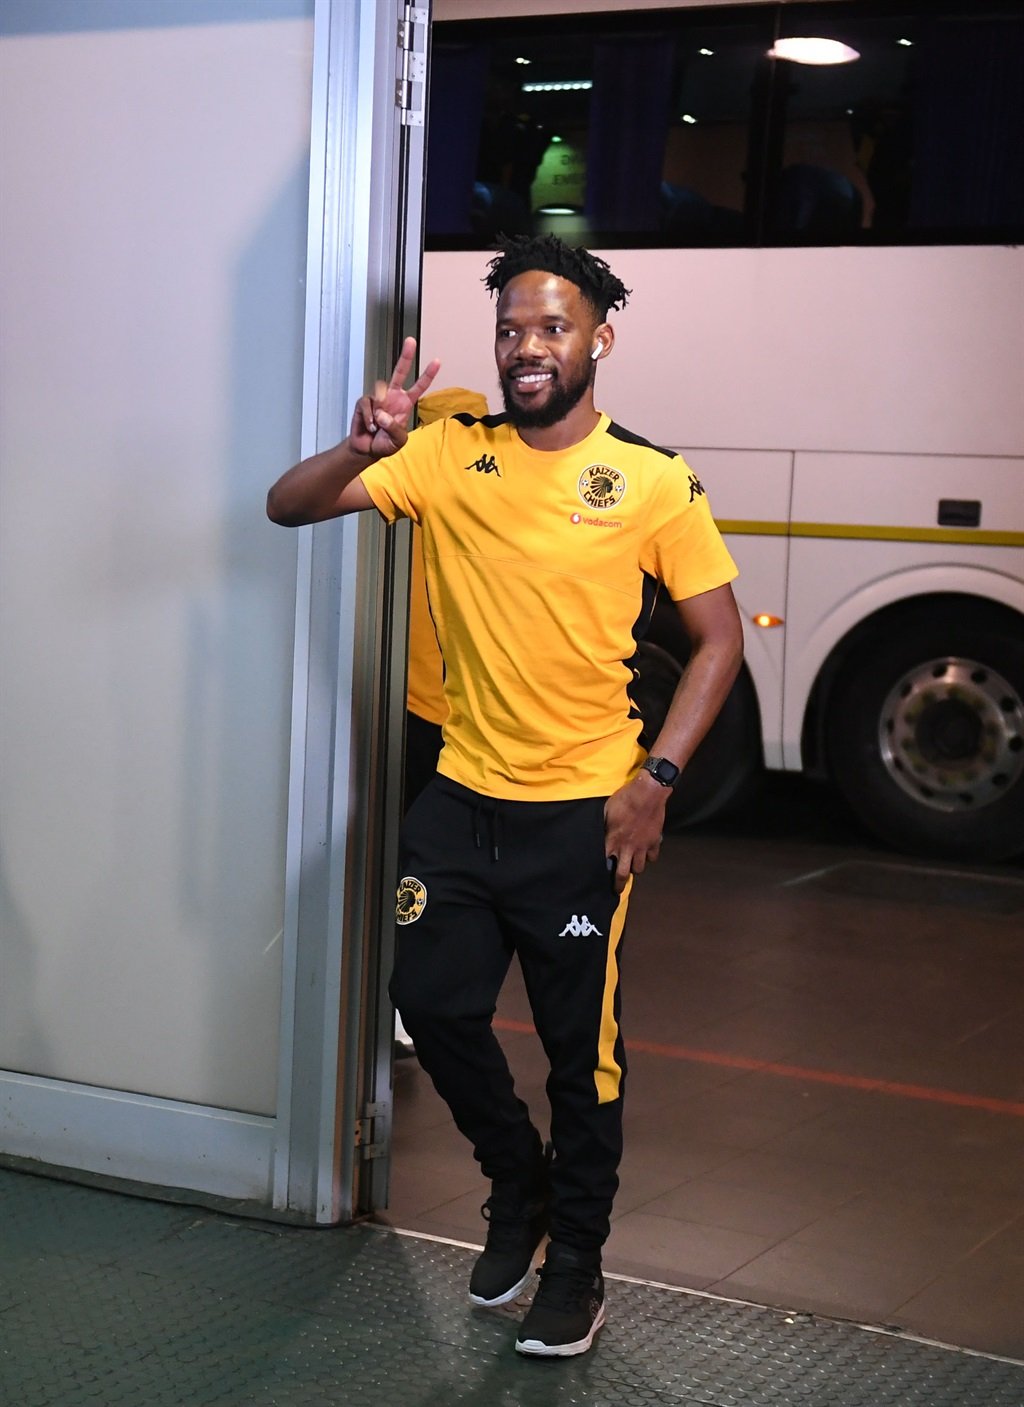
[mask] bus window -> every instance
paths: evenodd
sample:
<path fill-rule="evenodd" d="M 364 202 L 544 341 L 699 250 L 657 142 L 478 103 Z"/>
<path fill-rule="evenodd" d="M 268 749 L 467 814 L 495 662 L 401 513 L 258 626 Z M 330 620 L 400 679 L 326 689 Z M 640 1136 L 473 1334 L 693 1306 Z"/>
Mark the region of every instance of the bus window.
<path fill-rule="evenodd" d="M 1024 220 L 1024 106 L 1024 20 L 1019 9 L 987 5 L 957 12 L 940 5 L 865 16 L 860 5 L 795 5 L 783 7 L 779 39 L 813 35 L 845 44 L 849 61 L 827 65 L 781 59 L 776 65 L 775 115 L 781 127 L 780 159 L 768 175 L 766 235 L 771 243 L 890 242 L 928 242 L 1010 238 Z"/>
<path fill-rule="evenodd" d="M 764 88 L 767 68 L 764 55 L 771 38 L 763 21 L 715 25 L 707 20 L 681 28 L 676 41 L 676 75 L 660 184 L 660 242 L 667 245 L 748 244 L 755 240 L 758 208 L 756 184 L 751 182 L 764 136 L 758 99 Z"/>
<path fill-rule="evenodd" d="M 592 243 L 743 244 L 753 237 L 755 209 L 747 184 L 751 140 L 761 143 L 760 129 L 752 115 L 772 36 L 770 15 L 730 20 L 703 12 L 694 20 L 654 12 L 635 16 L 438 24 L 434 29 L 427 215 L 427 248 L 486 247 L 500 233 L 547 232 Z"/>
<path fill-rule="evenodd" d="M 1024 238 L 1024 104 L 1024 17 L 1016 0 L 853 3 L 806 3 L 707 7 L 436 23 L 433 34 L 426 225 L 427 249 L 491 248 L 499 234 L 549 232 L 595 247 L 693 247 L 873 243 L 1015 243 Z M 821 63 L 781 57 L 785 41 L 810 35 L 845 45 L 845 62 Z"/>

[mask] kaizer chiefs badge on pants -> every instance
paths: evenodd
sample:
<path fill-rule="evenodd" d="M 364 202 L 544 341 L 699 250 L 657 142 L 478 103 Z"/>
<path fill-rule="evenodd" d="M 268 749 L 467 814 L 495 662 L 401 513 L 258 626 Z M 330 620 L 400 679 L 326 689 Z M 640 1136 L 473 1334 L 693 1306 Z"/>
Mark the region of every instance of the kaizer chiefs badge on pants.
<path fill-rule="evenodd" d="M 396 922 L 402 925 L 407 925 L 416 921 L 424 910 L 427 900 L 426 886 L 418 879 L 413 876 L 405 876 L 400 880 L 397 891 Z"/>

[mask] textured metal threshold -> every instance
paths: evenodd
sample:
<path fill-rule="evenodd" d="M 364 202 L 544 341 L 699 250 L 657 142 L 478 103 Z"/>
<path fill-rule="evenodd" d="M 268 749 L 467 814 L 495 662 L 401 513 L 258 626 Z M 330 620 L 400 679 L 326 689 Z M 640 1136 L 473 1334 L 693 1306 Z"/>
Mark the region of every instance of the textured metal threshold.
<path fill-rule="evenodd" d="M 19 1407 L 371 1407 L 446 1407 L 450 1402 L 486 1407 L 647 1407 L 946 1407 L 1024 1407 L 1024 1365 L 807 1315 L 792 1314 L 618 1277 L 608 1277 L 609 1322 L 589 1355 L 565 1361 L 527 1360 L 514 1353 L 515 1315 L 474 1312 L 465 1303 L 465 1286 L 474 1251 L 460 1244 L 369 1226 L 315 1231 L 249 1221 L 201 1209 L 157 1203 L 9 1171 L 0 1174 L 0 1402 Z"/>

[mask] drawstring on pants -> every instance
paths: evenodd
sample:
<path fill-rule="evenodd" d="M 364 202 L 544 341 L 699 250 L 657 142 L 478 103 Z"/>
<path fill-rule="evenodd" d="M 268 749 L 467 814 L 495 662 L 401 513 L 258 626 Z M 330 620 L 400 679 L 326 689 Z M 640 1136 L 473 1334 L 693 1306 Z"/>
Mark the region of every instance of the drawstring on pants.
<path fill-rule="evenodd" d="M 482 832 L 486 826 L 488 847 L 491 851 L 492 862 L 496 862 L 500 859 L 499 843 L 501 835 L 501 817 L 496 800 L 492 798 L 480 797 L 474 806 L 473 811 L 474 843 L 477 849 L 483 849 Z"/>

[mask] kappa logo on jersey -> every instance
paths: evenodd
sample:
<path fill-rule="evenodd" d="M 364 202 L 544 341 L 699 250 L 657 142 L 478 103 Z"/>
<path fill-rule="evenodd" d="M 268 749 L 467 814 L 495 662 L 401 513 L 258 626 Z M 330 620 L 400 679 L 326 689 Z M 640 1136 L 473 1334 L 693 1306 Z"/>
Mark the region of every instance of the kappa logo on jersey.
<path fill-rule="evenodd" d="M 414 876 L 405 876 L 400 880 L 397 891 L 396 922 L 402 925 L 407 925 L 416 921 L 423 913 L 427 900 L 426 886 Z"/>
<path fill-rule="evenodd" d="M 690 493 L 689 502 L 693 502 L 696 497 L 705 495 L 705 491 L 702 485 L 693 472 L 689 474 L 689 483 Z"/>
<path fill-rule="evenodd" d="M 502 477 L 500 469 L 496 460 L 493 455 L 482 454 L 476 461 L 464 467 L 466 472 L 474 470 L 479 473 L 488 474 L 494 473 Z"/>
<path fill-rule="evenodd" d="M 572 918 L 558 936 L 588 937 L 593 935 L 604 936 L 598 928 L 591 922 L 585 913 L 581 918 L 574 913 Z"/>
<path fill-rule="evenodd" d="M 622 499 L 626 490 L 626 478 L 620 471 L 605 464 L 595 464 L 587 467 L 582 473 L 578 483 L 578 492 L 584 503 L 595 510 L 605 510 L 616 506 Z"/>

